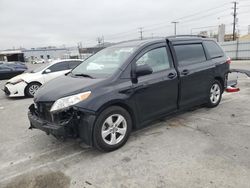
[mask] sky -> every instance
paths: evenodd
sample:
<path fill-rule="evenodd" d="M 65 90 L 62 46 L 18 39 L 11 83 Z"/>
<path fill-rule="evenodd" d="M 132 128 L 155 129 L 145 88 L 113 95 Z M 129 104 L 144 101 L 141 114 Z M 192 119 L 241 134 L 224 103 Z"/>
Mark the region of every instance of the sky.
<path fill-rule="evenodd" d="M 174 24 L 170 23 L 178 20 L 177 29 L 177 34 L 197 34 L 201 31 L 206 30 L 210 32 L 217 32 L 218 25 L 222 23 L 226 24 L 226 29 L 227 33 L 232 32 L 233 13 L 233 8 L 232 0 L 173 0 L 175 1 L 165 0 L 0 0 L 0 49 L 27 48 L 31 48 L 49 46 L 76 46 L 80 41 L 83 47 L 97 45 L 97 37 L 103 37 L 105 42 L 115 42 L 132 39 L 137 39 L 140 37 L 139 28 L 142 28 L 142 33 L 143 37 L 150 37 L 174 35 Z M 250 25 L 250 0 L 238 0 L 237 6 L 238 18 L 237 30 L 242 34 L 246 34 L 248 30 L 248 25 Z"/>

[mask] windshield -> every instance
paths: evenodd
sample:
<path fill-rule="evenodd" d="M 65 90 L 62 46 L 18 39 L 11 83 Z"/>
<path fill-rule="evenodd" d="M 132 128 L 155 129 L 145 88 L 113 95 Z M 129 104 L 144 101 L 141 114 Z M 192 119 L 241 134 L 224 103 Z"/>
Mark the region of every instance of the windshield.
<path fill-rule="evenodd" d="M 32 73 L 36 73 L 41 71 L 47 67 L 47 66 L 51 64 L 45 64 L 35 69 L 30 71 Z"/>
<path fill-rule="evenodd" d="M 117 47 L 113 46 L 115 47 L 111 47 L 104 49 L 92 56 L 87 59 L 82 63 L 74 69 L 72 70 L 72 74 L 75 75 L 88 75 L 92 77 L 107 77 L 112 75 L 132 53 L 133 53 L 134 49 L 133 47 Z"/>

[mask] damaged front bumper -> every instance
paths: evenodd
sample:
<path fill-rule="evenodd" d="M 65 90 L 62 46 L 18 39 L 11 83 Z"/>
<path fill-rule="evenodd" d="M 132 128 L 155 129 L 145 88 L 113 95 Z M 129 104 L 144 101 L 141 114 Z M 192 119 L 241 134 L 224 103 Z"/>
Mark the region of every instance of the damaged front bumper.
<path fill-rule="evenodd" d="M 86 111 L 79 109 L 74 109 L 72 108 L 68 113 L 67 118 L 60 118 L 62 117 L 60 113 L 64 113 L 65 112 L 60 112 L 57 114 L 51 114 L 49 115 L 53 117 L 49 120 L 44 119 L 46 118 L 40 117 L 40 115 L 37 109 L 33 103 L 29 108 L 28 117 L 30 122 L 30 126 L 29 129 L 39 129 L 43 131 L 49 135 L 50 134 L 56 137 L 57 138 L 63 139 L 70 138 L 79 138 L 84 142 L 89 145 L 92 145 L 92 133 L 94 122 L 96 117 L 94 113 L 90 113 Z"/>
<path fill-rule="evenodd" d="M 67 127 L 70 127 L 72 123 L 70 120 L 62 123 L 58 124 L 51 123 L 44 120 L 43 120 L 30 112 L 28 112 L 28 117 L 30 122 L 30 126 L 29 129 L 33 129 L 33 128 L 42 130 L 43 131 L 47 133 L 48 135 L 51 134 L 58 138 L 61 137 L 61 138 L 65 138 L 69 136 L 69 131 L 67 131 Z"/>

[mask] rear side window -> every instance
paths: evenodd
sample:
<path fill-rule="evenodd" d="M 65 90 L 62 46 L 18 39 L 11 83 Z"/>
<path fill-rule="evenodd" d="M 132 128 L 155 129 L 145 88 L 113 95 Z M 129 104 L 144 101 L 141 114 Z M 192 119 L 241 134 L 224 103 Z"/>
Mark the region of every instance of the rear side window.
<path fill-rule="evenodd" d="M 69 64 L 69 68 L 72 69 L 73 69 L 81 63 L 83 62 L 81 61 L 73 61 L 71 62 L 70 60 Z"/>
<path fill-rule="evenodd" d="M 223 57 L 224 55 L 224 53 L 220 46 L 215 42 L 213 41 L 204 41 L 204 44 L 209 54 L 212 59 L 214 58 Z"/>
<path fill-rule="evenodd" d="M 50 72 L 55 72 L 59 71 L 68 70 L 69 69 L 69 65 L 67 61 L 63 62 L 57 63 L 53 65 L 50 67 L 48 68 L 52 71 Z"/>
<path fill-rule="evenodd" d="M 184 45 L 178 45 L 174 46 L 174 47 L 176 54 L 179 65 L 182 66 L 198 63 L 200 63 L 206 61 L 206 58 L 204 50 L 202 44 L 186 44 Z"/>

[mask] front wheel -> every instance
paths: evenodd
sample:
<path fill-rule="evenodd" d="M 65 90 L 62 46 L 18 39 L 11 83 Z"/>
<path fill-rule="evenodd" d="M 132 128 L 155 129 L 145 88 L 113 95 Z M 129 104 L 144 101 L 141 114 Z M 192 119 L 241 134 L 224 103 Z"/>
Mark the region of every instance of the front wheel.
<path fill-rule="evenodd" d="M 121 147 L 125 144 L 129 137 L 131 131 L 132 125 L 132 121 L 129 113 L 124 109 L 118 106 L 113 106 L 106 109 L 100 113 L 95 124 L 93 135 L 94 145 L 98 150 L 107 152 L 115 150 Z"/>
<path fill-rule="evenodd" d="M 31 83 L 27 85 L 25 89 L 25 94 L 29 97 L 34 97 L 35 94 L 40 87 L 42 85 L 39 83 Z"/>
<path fill-rule="evenodd" d="M 211 86 L 209 91 L 208 100 L 207 107 L 212 108 L 218 106 L 221 100 L 223 91 L 222 90 L 222 86 L 220 82 L 216 80 L 215 80 Z"/>

